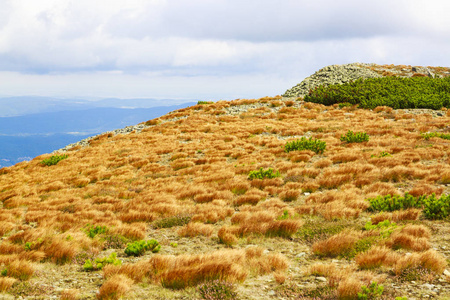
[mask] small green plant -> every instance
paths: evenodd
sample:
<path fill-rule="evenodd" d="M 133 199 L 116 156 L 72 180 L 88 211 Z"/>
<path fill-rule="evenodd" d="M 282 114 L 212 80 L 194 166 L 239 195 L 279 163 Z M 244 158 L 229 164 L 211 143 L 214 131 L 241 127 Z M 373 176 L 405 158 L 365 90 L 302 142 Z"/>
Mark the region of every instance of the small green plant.
<path fill-rule="evenodd" d="M 351 103 L 347 102 L 343 102 L 338 104 L 339 108 L 347 107 L 351 107 L 354 105 Z"/>
<path fill-rule="evenodd" d="M 311 137 L 308 139 L 304 137 L 303 137 L 299 140 L 291 141 L 286 143 L 284 147 L 286 153 L 287 152 L 299 150 L 310 150 L 318 154 L 322 154 L 325 150 L 326 146 L 326 142 L 322 141 L 318 139 L 314 139 Z"/>
<path fill-rule="evenodd" d="M 97 258 L 96 258 L 93 263 L 90 259 L 86 260 L 85 264 L 83 265 L 83 269 L 86 271 L 94 271 L 101 270 L 104 266 L 108 264 L 117 265 L 121 265 L 121 260 L 117 259 L 117 255 L 114 251 L 109 257 Z"/>
<path fill-rule="evenodd" d="M 60 161 L 64 159 L 68 158 L 68 155 L 64 154 L 62 155 L 54 155 L 49 158 L 45 159 L 40 162 L 40 164 L 48 166 L 55 165 Z"/>
<path fill-rule="evenodd" d="M 396 297 L 395 300 L 407 300 L 409 299 L 405 296 L 403 297 Z"/>
<path fill-rule="evenodd" d="M 160 252 L 159 251 L 161 247 L 157 241 L 153 239 L 151 240 L 146 241 L 144 240 L 136 241 L 132 243 L 128 243 L 126 248 L 125 250 L 125 254 L 129 256 L 139 256 L 143 255 L 146 251 L 151 251 L 154 253 Z"/>
<path fill-rule="evenodd" d="M 218 280 L 209 281 L 202 284 L 198 286 L 198 290 L 202 298 L 206 300 L 233 300 L 237 298 L 237 293 L 235 292 L 235 288 L 232 283 L 227 282 Z"/>
<path fill-rule="evenodd" d="M 369 136 L 367 133 L 363 132 L 354 132 L 350 130 L 348 130 L 348 131 L 345 135 L 341 135 L 340 139 L 342 142 L 353 143 L 358 143 L 365 142 L 369 141 Z"/>
<path fill-rule="evenodd" d="M 109 229 L 105 226 L 94 226 L 90 224 L 87 224 L 84 229 L 84 230 L 88 236 L 88 237 L 93 238 L 97 235 L 102 234 L 108 233 L 109 231 Z"/>
<path fill-rule="evenodd" d="M 375 299 L 381 296 L 384 290 L 384 288 L 382 285 L 378 285 L 378 283 L 374 282 L 372 282 L 368 287 L 364 286 L 362 286 L 362 291 L 358 293 L 358 299 L 361 300 L 370 300 Z"/>
<path fill-rule="evenodd" d="M 0 273 L 1 276 L 7 276 L 8 271 L 6 267 L 5 269 L 3 269 Z"/>
<path fill-rule="evenodd" d="M 215 103 L 212 101 L 199 101 L 198 100 L 197 105 L 202 105 Z"/>
<path fill-rule="evenodd" d="M 371 155 L 371 158 L 375 157 L 379 158 L 383 157 L 387 157 L 392 156 L 390 153 L 383 151 L 378 155 L 374 154 Z"/>
<path fill-rule="evenodd" d="M 178 244 L 175 242 L 171 242 L 170 245 L 171 247 L 176 248 L 178 247 Z"/>
<path fill-rule="evenodd" d="M 421 135 L 425 140 L 429 140 L 430 138 L 437 137 L 443 139 L 445 139 L 450 140 L 450 134 L 447 134 L 435 132 L 431 132 L 429 133 L 422 133 Z"/>
<path fill-rule="evenodd" d="M 275 171 L 271 168 L 265 170 L 261 167 L 259 170 L 255 171 L 250 171 L 248 178 L 251 180 L 256 179 L 263 179 L 267 178 L 270 179 L 274 178 L 279 177 L 281 176 L 279 172 L 278 171 L 274 172 Z"/>

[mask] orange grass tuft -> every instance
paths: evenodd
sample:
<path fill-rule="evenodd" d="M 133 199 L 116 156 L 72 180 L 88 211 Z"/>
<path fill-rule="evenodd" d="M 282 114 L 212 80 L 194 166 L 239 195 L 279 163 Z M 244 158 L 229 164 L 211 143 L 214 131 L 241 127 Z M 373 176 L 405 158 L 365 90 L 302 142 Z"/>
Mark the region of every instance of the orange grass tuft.
<path fill-rule="evenodd" d="M 213 234 L 214 230 L 214 229 L 213 225 L 208 224 L 196 223 L 192 223 L 192 222 L 184 226 L 177 231 L 178 235 L 182 236 L 183 237 L 192 237 L 196 236 L 201 235 L 209 237 Z"/>
<path fill-rule="evenodd" d="M 99 290 L 97 295 L 97 299 L 104 300 L 116 300 L 121 298 L 130 288 L 133 283 L 133 280 L 124 275 L 118 274 L 120 275 L 115 275 L 110 278 L 103 284 Z"/>
<path fill-rule="evenodd" d="M 325 240 L 317 242 L 312 245 L 312 249 L 314 253 L 319 256 L 336 257 L 347 253 L 352 250 L 355 244 L 358 240 L 360 238 L 361 234 L 355 231 L 344 231 L 333 236 Z"/>
<path fill-rule="evenodd" d="M 7 292 L 17 280 L 17 279 L 9 277 L 0 277 L 0 292 Z"/>

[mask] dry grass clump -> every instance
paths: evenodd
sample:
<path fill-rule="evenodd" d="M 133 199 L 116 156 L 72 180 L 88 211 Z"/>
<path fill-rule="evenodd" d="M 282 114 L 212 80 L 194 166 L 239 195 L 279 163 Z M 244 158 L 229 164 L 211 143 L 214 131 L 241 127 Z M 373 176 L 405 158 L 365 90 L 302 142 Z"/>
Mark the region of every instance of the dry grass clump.
<path fill-rule="evenodd" d="M 201 235 L 208 237 L 209 237 L 213 234 L 214 230 L 214 229 L 213 225 L 208 224 L 196 223 L 192 223 L 192 222 L 184 226 L 177 231 L 178 235 L 182 236 L 183 237 L 192 237 L 196 236 Z"/>
<path fill-rule="evenodd" d="M 373 269 L 381 267 L 383 265 L 390 266 L 394 265 L 396 261 L 400 258 L 400 255 L 392 251 L 391 249 L 384 246 L 376 246 L 363 253 L 359 253 L 355 258 L 357 265 L 362 269 Z"/>
<path fill-rule="evenodd" d="M 13 285 L 17 280 L 17 279 L 10 277 L 0 277 L 0 292 L 7 292 Z"/>
<path fill-rule="evenodd" d="M 6 265 L 6 276 L 15 278 L 24 281 L 22 280 L 27 280 L 33 275 L 35 271 L 35 267 L 29 262 L 25 260 L 15 259 Z"/>
<path fill-rule="evenodd" d="M 286 270 L 288 266 L 286 258 L 279 254 L 263 254 L 263 249 L 256 247 L 251 247 L 244 250 L 219 250 L 211 253 L 196 255 L 182 255 L 178 256 L 162 255 L 156 255 L 146 262 L 140 262 L 136 264 L 126 264 L 122 266 L 107 266 L 104 270 L 104 274 L 106 278 L 113 278 L 119 274 L 133 278 L 137 282 L 141 281 L 147 278 L 153 282 L 158 283 L 167 288 L 180 289 L 190 286 L 194 286 L 209 280 L 218 280 L 230 282 L 243 282 L 249 274 L 248 270 L 255 274 L 264 274 L 272 272 L 281 272 Z"/>
<path fill-rule="evenodd" d="M 428 249 L 432 246 L 429 241 L 431 234 L 430 230 L 426 227 L 422 225 L 407 225 L 399 231 L 392 234 L 386 244 L 393 249 L 397 249 L 401 248 L 416 251 L 423 251 Z"/>
<path fill-rule="evenodd" d="M 106 300 L 114 300 L 119 299 L 130 289 L 132 284 L 133 284 L 133 280 L 122 274 L 118 274 L 108 278 L 106 282 L 101 286 L 97 294 L 97 299 Z"/>
<path fill-rule="evenodd" d="M 373 216 L 371 216 L 371 223 L 375 225 L 383 221 L 387 220 L 398 223 L 398 222 L 408 220 L 417 220 L 421 214 L 421 210 L 419 209 L 409 208 L 411 209 L 402 210 L 391 212 L 382 212 Z"/>
<path fill-rule="evenodd" d="M 79 291 L 75 289 L 66 289 L 68 290 L 63 290 L 60 295 L 60 300 L 77 300 L 79 295 Z"/>
<path fill-rule="evenodd" d="M 422 268 L 430 271 L 436 274 L 441 275 L 447 265 L 447 261 L 444 257 L 434 250 L 428 250 L 421 253 L 413 253 L 410 255 L 401 257 L 394 265 L 394 271 L 396 275 L 400 275 L 404 271 L 411 268 Z"/>
<path fill-rule="evenodd" d="M 312 245 L 312 249 L 314 253 L 319 256 L 335 257 L 344 255 L 350 252 L 354 247 L 356 243 L 361 237 L 361 233 L 351 230 L 349 231 L 344 231 L 333 236 L 325 240 L 317 242 Z"/>

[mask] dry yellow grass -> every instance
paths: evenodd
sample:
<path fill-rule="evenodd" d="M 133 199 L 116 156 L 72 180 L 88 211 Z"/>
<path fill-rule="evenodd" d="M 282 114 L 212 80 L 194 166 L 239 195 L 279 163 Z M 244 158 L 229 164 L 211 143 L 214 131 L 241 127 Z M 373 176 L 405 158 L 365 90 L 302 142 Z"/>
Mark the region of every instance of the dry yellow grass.
<path fill-rule="evenodd" d="M 441 139 L 422 140 L 420 133 L 424 131 L 443 131 L 450 122 L 450 113 L 440 117 L 409 114 L 383 107 L 373 111 L 350 108 L 328 107 L 311 103 L 285 102 L 270 97 L 257 100 L 243 99 L 196 106 L 177 111 L 150 122 L 142 132 L 123 135 L 106 134 L 92 140 L 89 147 L 79 147 L 68 152 L 69 157 L 55 166 L 43 167 L 39 161 L 52 155 L 46 154 L 18 165 L 0 170 L 0 237 L 0 264 L 11 267 L 15 278 L 27 279 L 34 275 L 35 265 L 42 262 L 59 264 L 70 263 L 79 255 L 102 252 L 106 238 L 116 238 L 119 234 L 131 240 L 152 239 L 150 232 L 165 240 L 162 248 L 167 247 L 171 238 L 204 235 L 210 251 L 228 247 L 242 248 L 253 242 L 265 247 L 272 244 L 293 243 L 305 244 L 296 234 L 302 230 L 304 214 L 330 223 L 338 219 L 353 219 L 362 225 L 361 216 L 375 224 L 387 220 L 399 223 L 399 229 L 385 243 L 391 250 L 378 245 L 358 255 L 356 261 L 360 268 L 371 269 L 381 266 L 399 271 L 406 262 L 400 261 L 394 266 L 392 248 L 403 248 L 411 252 L 416 266 L 426 265 L 436 271 L 441 270 L 443 265 L 439 255 L 429 250 L 433 245 L 429 230 L 413 224 L 403 227 L 406 220 L 420 221 L 420 209 L 372 214 L 367 213 L 368 202 L 364 199 L 381 195 L 410 193 L 416 195 L 447 194 L 450 178 L 448 141 Z M 287 281 L 282 267 L 272 267 L 271 263 L 284 265 L 276 255 L 270 256 L 271 264 L 265 265 L 262 258 L 269 259 L 266 255 L 256 256 L 254 264 L 237 248 L 228 253 L 239 261 L 219 260 L 221 264 L 212 264 L 218 257 L 206 254 L 202 259 L 211 263 L 188 269 L 165 268 L 157 280 L 145 272 L 152 269 L 147 260 L 116 267 L 106 267 L 105 272 L 124 274 L 137 283 L 148 277 L 167 286 L 176 286 L 176 278 L 184 278 L 188 285 L 199 282 L 195 272 L 209 276 L 217 270 L 223 270 L 224 276 L 238 282 L 247 277 L 246 268 L 253 268 L 255 274 L 273 273 L 277 283 Z M 338 256 L 352 247 L 362 238 L 361 232 L 345 230 L 339 234 L 313 244 L 313 252 L 323 256 Z M 306 134 L 327 142 L 324 154 L 317 154 L 308 150 L 286 153 L 283 148 L 286 142 Z M 366 143 L 342 144 L 338 137 L 349 129 L 368 132 L 371 140 Z M 279 178 L 248 180 L 248 173 L 260 168 L 279 170 Z M 128 289 L 112 279 L 102 286 L 102 297 L 107 297 L 115 288 L 119 291 Z M 152 229 L 159 222 L 184 217 L 189 220 L 172 228 Z M 262 105 L 237 115 L 228 115 L 226 109 L 249 104 Z M 341 284 L 339 294 L 351 295 L 359 284 L 350 280 Z M 92 226 L 106 226 L 108 232 L 88 238 L 86 230 L 88 223 Z M 151 263 L 181 263 L 182 258 L 162 258 Z M 286 250 L 275 247 L 275 253 Z M 383 151 L 391 155 L 382 158 Z"/>

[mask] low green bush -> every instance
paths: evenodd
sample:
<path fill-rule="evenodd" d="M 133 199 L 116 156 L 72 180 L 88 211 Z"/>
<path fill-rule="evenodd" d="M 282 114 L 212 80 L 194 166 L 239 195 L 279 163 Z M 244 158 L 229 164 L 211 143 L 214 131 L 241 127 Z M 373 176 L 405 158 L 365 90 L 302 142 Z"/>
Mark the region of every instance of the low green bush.
<path fill-rule="evenodd" d="M 369 136 L 367 133 L 363 132 L 354 132 L 350 130 L 348 130 L 348 131 L 345 135 L 341 135 L 340 140 L 344 142 L 351 143 L 358 143 L 365 142 L 369 141 Z"/>
<path fill-rule="evenodd" d="M 361 292 L 358 293 L 358 300 L 371 300 L 376 299 L 381 296 L 384 290 L 384 287 L 375 282 L 372 282 L 368 287 L 366 286 L 362 286 Z"/>
<path fill-rule="evenodd" d="M 153 239 L 150 240 L 146 241 L 144 240 L 136 241 L 132 243 L 128 243 L 126 248 L 125 250 L 125 254 L 129 256 L 139 256 L 143 255 L 146 251 L 150 251 L 154 253 L 160 252 L 159 251 L 161 247 L 157 241 Z"/>
<path fill-rule="evenodd" d="M 423 213 L 426 218 L 432 220 L 443 219 L 447 218 L 450 214 L 450 194 L 445 196 L 445 195 L 438 198 L 437 199 L 434 194 L 424 200 L 424 204 Z"/>
<path fill-rule="evenodd" d="M 445 139 L 450 140 L 450 134 L 447 134 L 435 132 L 431 132 L 429 133 L 422 133 L 421 135 L 425 140 L 429 140 L 430 138 L 437 137 L 443 139 Z"/>
<path fill-rule="evenodd" d="M 318 139 L 314 139 L 311 137 L 308 139 L 304 137 L 303 137 L 299 140 L 291 141 L 286 143 L 284 147 L 286 153 L 287 152 L 299 150 L 310 150 L 318 154 L 320 154 L 324 152 L 326 147 L 326 142 L 322 141 Z"/>
<path fill-rule="evenodd" d="M 378 106 L 388 106 L 396 109 L 417 108 L 440 109 L 444 107 L 450 108 L 450 78 L 440 78 L 418 77 L 407 78 L 393 77 L 384 77 L 380 78 L 359 79 L 355 81 L 346 83 L 326 86 L 322 85 L 313 89 L 304 97 L 304 101 L 318 103 L 326 105 L 331 105 L 339 103 L 349 103 L 353 105 L 359 104 L 359 107 L 372 109 Z"/>
<path fill-rule="evenodd" d="M 90 238 L 94 238 L 96 235 L 108 233 L 109 231 L 109 229 L 105 226 L 96 226 L 89 224 L 87 224 L 83 229 Z"/>
<path fill-rule="evenodd" d="M 389 211 L 389 212 L 402 209 L 415 208 L 423 208 L 423 202 L 426 196 L 415 197 L 407 193 L 406 192 L 405 196 L 393 195 L 380 196 L 373 198 L 368 199 L 370 204 L 369 211 Z"/>
<path fill-rule="evenodd" d="M 212 101 L 198 101 L 197 105 L 211 104 L 215 102 Z"/>
<path fill-rule="evenodd" d="M 250 180 L 257 179 L 263 179 L 267 178 L 269 179 L 279 177 L 281 176 L 279 172 L 280 171 L 273 172 L 275 171 L 271 168 L 265 170 L 262 168 L 258 169 L 260 170 L 254 171 L 250 171 L 248 177 Z"/>
<path fill-rule="evenodd" d="M 86 271 L 94 271 L 101 270 L 104 266 L 108 264 L 117 265 L 121 265 L 121 260 L 117 259 L 117 255 L 114 251 L 109 257 L 97 258 L 96 258 L 93 263 L 90 259 L 86 260 L 85 264 L 83 265 L 83 269 Z"/>
<path fill-rule="evenodd" d="M 369 211 L 392 211 L 411 208 L 422 208 L 425 218 L 432 220 L 447 218 L 450 214 L 450 195 L 444 195 L 438 198 L 433 194 L 428 197 L 424 195 L 417 197 L 415 197 L 407 193 L 404 196 L 392 195 L 380 196 L 375 198 L 367 199 L 370 203 Z"/>
<path fill-rule="evenodd" d="M 64 159 L 68 158 L 68 155 L 64 154 L 65 155 L 54 155 L 49 158 L 45 159 L 40 162 L 40 164 L 48 166 L 55 165 L 60 161 Z"/>

